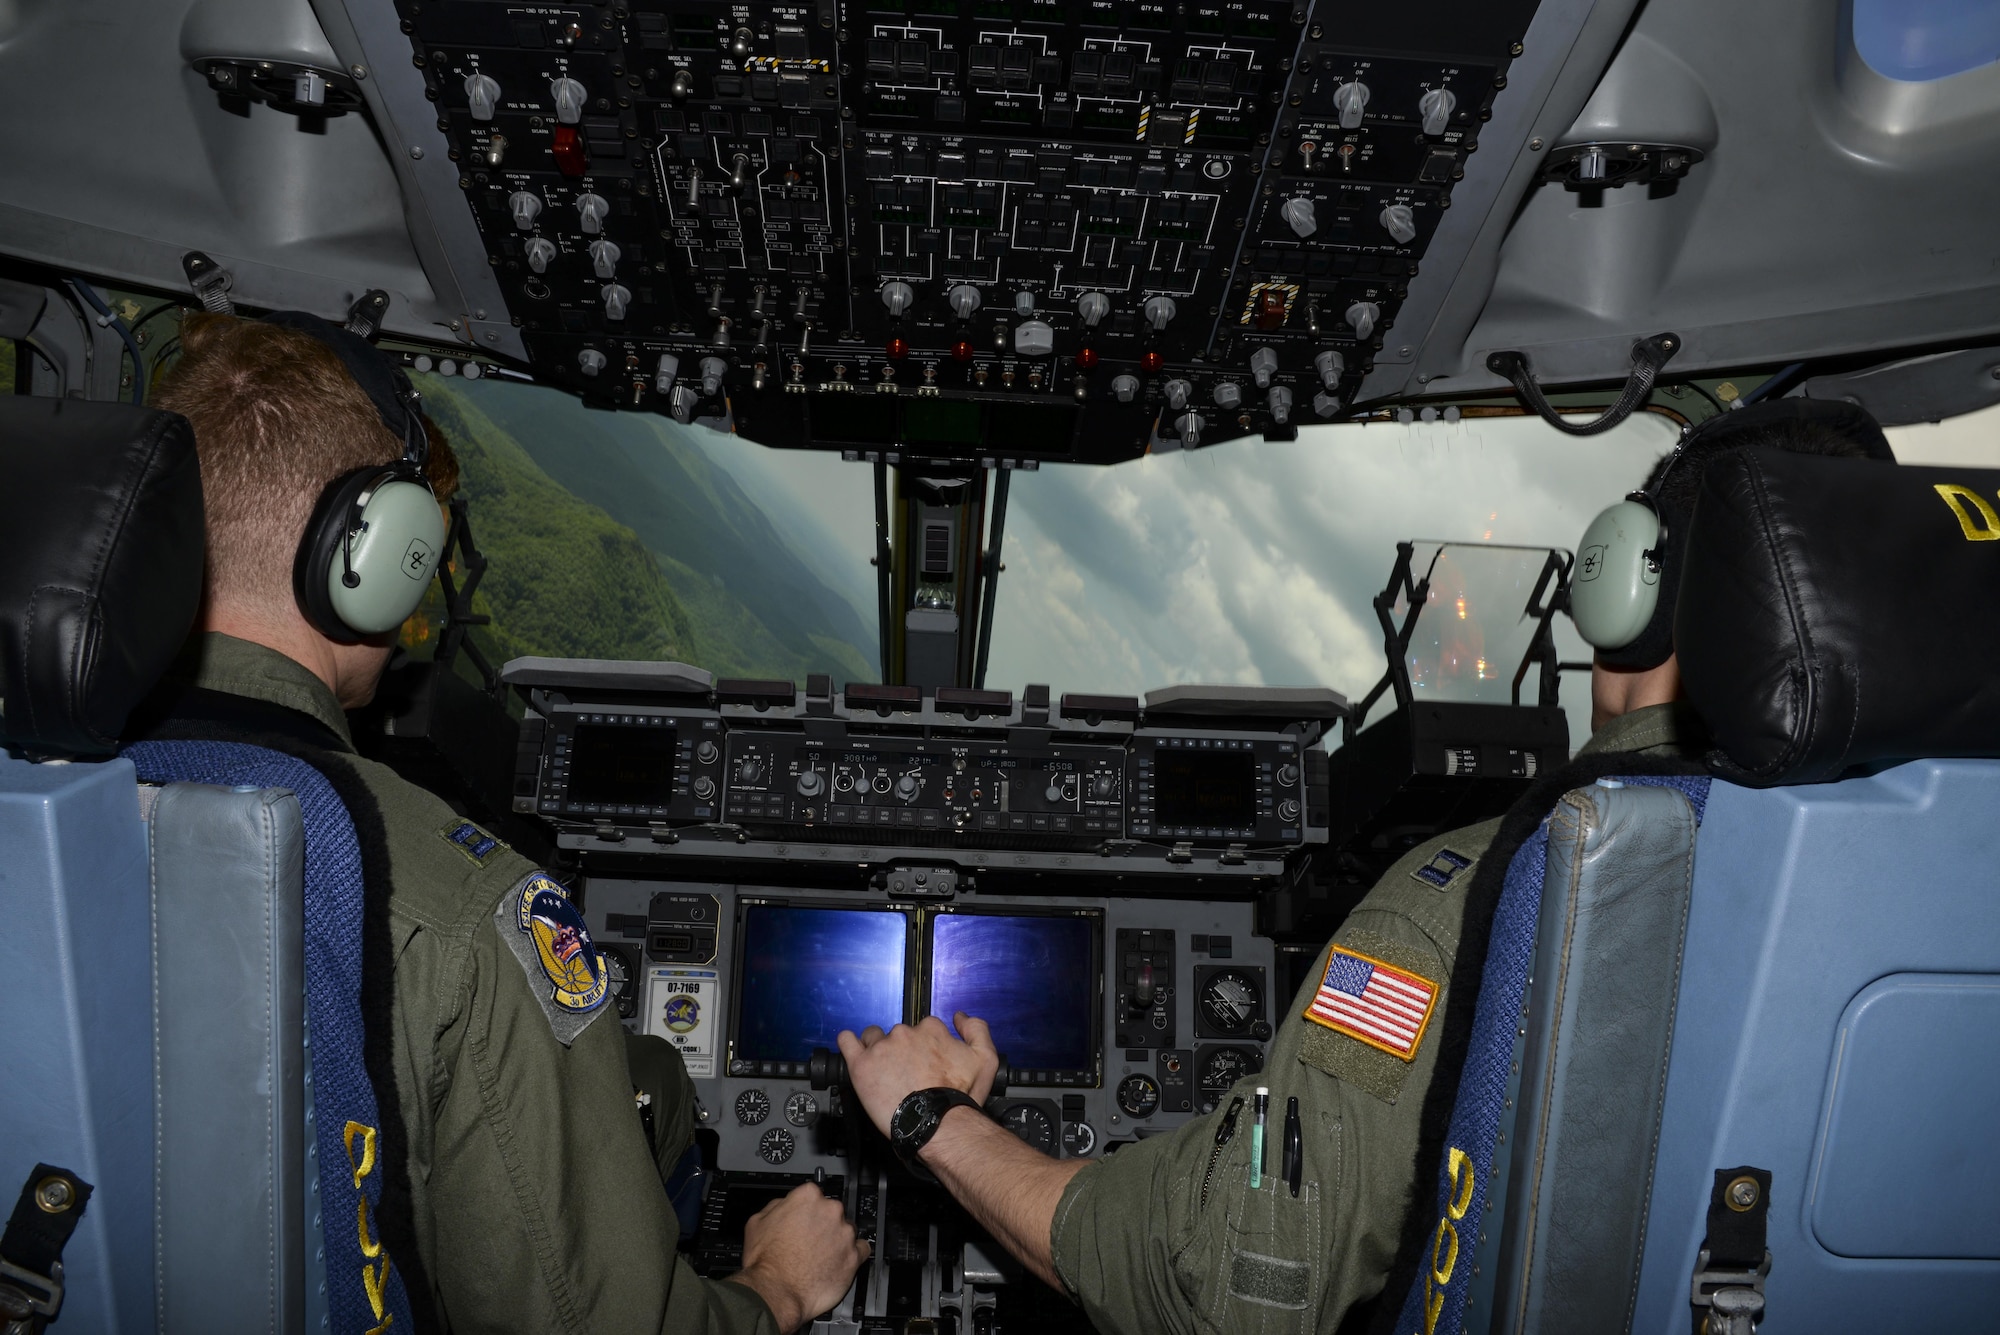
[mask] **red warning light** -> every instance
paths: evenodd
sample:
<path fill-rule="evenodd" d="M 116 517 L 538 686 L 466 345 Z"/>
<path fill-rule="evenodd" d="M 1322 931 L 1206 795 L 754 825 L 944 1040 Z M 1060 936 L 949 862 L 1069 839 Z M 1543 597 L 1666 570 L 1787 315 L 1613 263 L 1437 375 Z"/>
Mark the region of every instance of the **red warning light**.
<path fill-rule="evenodd" d="M 1078 367 L 1085 370 L 1093 368 L 1098 363 L 1098 356 L 1092 348 L 1086 347 L 1079 350 L 1075 360 Z"/>
<path fill-rule="evenodd" d="M 908 352 L 907 341 L 900 337 L 892 337 L 886 345 L 886 353 L 890 359 L 899 361 L 905 358 Z"/>
<path fill-rule="evenodd" d="M 1160 372 L 1164 365 L 1164 358 L 1161 352 L 1150 350 L 1143 354 L 1141 361 L 1142 369 L 1149 374 Z"/>
<path fill-rule="evenodd" d="M 972 344 L 968 341 L 961 340 L 954 345 L 952 352 L 954 359 L 963 362 L 971 361 L 974 354 Z"/>
<path fill-rule="evenodd" d="M 569 178 L 580 178 L 587 172 L 589 164 L 588 154 L 576 126 L 561 125 L 555 128 L 551 149 L 552 154 L 561 174 Z"/>

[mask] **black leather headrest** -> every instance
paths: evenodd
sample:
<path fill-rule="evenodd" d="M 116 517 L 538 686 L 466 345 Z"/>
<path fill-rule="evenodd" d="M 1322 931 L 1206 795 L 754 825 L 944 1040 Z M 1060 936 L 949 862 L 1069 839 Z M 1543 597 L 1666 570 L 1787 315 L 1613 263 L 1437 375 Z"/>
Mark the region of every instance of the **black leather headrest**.
<path fill-rule="evenodd" d="M 1755 787 L 1831 780 L 1856 767 L 1927 757 L 2000 757 L 2000 506 L 2000 471 L 1903 466 L 1752 449 L 1718 459 L 1706 468 L 1691 524 L 1674 629 L 1683 683 L 1720 749 L 1710 766 L 1723 776 Z"/>
<path fill-rule="evenodd" d="M 201 480 L 190 425 L 179 415 L 116 404 L 0 395 L 0 531 L 7 534 L 8 554 L 0 563 L 0 744 L 33 756 L 91 756 L 111 753 L 129 712 L 157 681 L 186 639 L 201 602 L 204 544 Z"/>

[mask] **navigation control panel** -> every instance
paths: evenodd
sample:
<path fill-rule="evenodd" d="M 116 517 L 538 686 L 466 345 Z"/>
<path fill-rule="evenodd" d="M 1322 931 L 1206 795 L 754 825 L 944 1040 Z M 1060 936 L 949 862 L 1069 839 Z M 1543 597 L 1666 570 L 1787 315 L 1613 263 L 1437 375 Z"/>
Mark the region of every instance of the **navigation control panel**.
<path fill-rule="evenodd" d="M 754 440 L 908 458 L 1116 461 L 1168 442 L 1188 447 L 1342 416 L 1386 341 L 1535 9 L 1534 0 L 1354 9 L 1314 0 L 801 0 L 751 6 L 720 0 L 626 0 L 552 7 L 397 0 L 467 199 L 537 374 L 603 404 L 727 422 Z"/>
<path fill-rule="evenodd" d="M 1271 878 L 1290 853 L 1325 840 L 1329 817 L 1320 731 L 1345 707 L 1331 692 L 1303 706 L 1296 692 L 1274 695 L 1265 707 L 1251 688 L 1229 688 L 1228 710 L 1205 716 L 1183 687 L 1149 710 L 1135 698 L 1073 696 L 1054 701 L 1039 687 L 1017 701 L 1003 692 L 978 692 L 964 705 L 949 691 L 863 685 L 798 698 L 789 683 L 717 683 L 690 690 L 637 692 L 580 664 L 532 691 L 516 775 L 515 810 L 549 821 L 566 849 L 654 858 L 794 861 L 842 847 L 842 860 L 883 861 L 922 850 L 965 868 L 1103 873 L 1102 859 L 1117 858 L 1117 871 Z"/>

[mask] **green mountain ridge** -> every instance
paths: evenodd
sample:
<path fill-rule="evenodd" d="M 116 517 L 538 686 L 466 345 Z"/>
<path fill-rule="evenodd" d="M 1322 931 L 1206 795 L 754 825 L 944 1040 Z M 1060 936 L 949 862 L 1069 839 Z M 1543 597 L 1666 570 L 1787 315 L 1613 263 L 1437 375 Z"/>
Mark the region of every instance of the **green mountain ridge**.
<path fill-rule="evenodd" d="M 731 595 L 789 652 L 811 660 L 821 655 L 819 644 L 830 639 L 851 646 L 858 659 L 842 668 L 874 679 L 875 634 L 850 602 L 824 582 L 784 538 L 752 496 L 701 447 L 666 432 L 653 418 L 639 414 L 583 410 L 566 395 L 492 380 L 453 386 L 514 437 L 549 477 L 637 533 L 648 548 L 726 584 Z"/>
<path fill-rule="evenodd" d="M 544 389 L 499 396 L 470 393 L 472 383 L 422 376 L 426 408 L 448 435 L 460 460 L 475 543 L 491 562 L 475 604 L 493 623 L 476 634 L 501 659 L 523 655 L 682 660 L 721 675 L 800 679 L 810 671 L 829 671 L 844 679 L 873 680 L 873 657 L 842 632 L 839 613 L 856 623 L 851 606 L 830 592 L 834 617 L 805 605 L 796 621 L 771 622 L 824 588 L 790 549 L 747 569 L 767 582 L 791 576 L 796 597 L 773 601 L 764 588 L 761 608 L 744 596 L 736 569 L 703 569 L 656 545 L 664 526 L 645 509 L 663 480 L 629 463 L 583 498 L 545 469 L 539 453 L 570 464 L 571 476 L 626 457 L 620 444 L 577 429 L 582 408 Z M 727 475 L 701 458 L 699 468 L 681 470 L 691 491 L 716 512 L 703 532 L 756 538 L 771 525 Z M 618 513 L 593 502 L 621 484 L 636 493 L 619 499 Z M 544 394 L 560 401 L 547 409 L 519 412 L 520 402 Z M 550 436 L 585 439 L 582 450 L 549 446 Z M 622 521 L 628 514 L 646 521 L 643 528 Z"/>

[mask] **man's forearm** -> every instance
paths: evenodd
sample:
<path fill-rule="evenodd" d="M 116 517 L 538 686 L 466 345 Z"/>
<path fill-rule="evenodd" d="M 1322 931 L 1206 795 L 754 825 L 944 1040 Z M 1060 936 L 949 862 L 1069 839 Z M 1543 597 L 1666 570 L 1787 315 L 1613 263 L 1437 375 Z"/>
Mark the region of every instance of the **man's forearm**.
<path fill-rule="evenodd" d="M 1040 1279 L 1059 1290 L 1063 1288 L 1052 1259 L 1051 1231 L 1056 1209 L 1071 1178 L 1090 1163 L 1086 1160 L 1057 1160 L 1031 1148 L 995 1122 L 970 1110 L 952 1109 L 920 1156 L 966 1211 Z"/>

